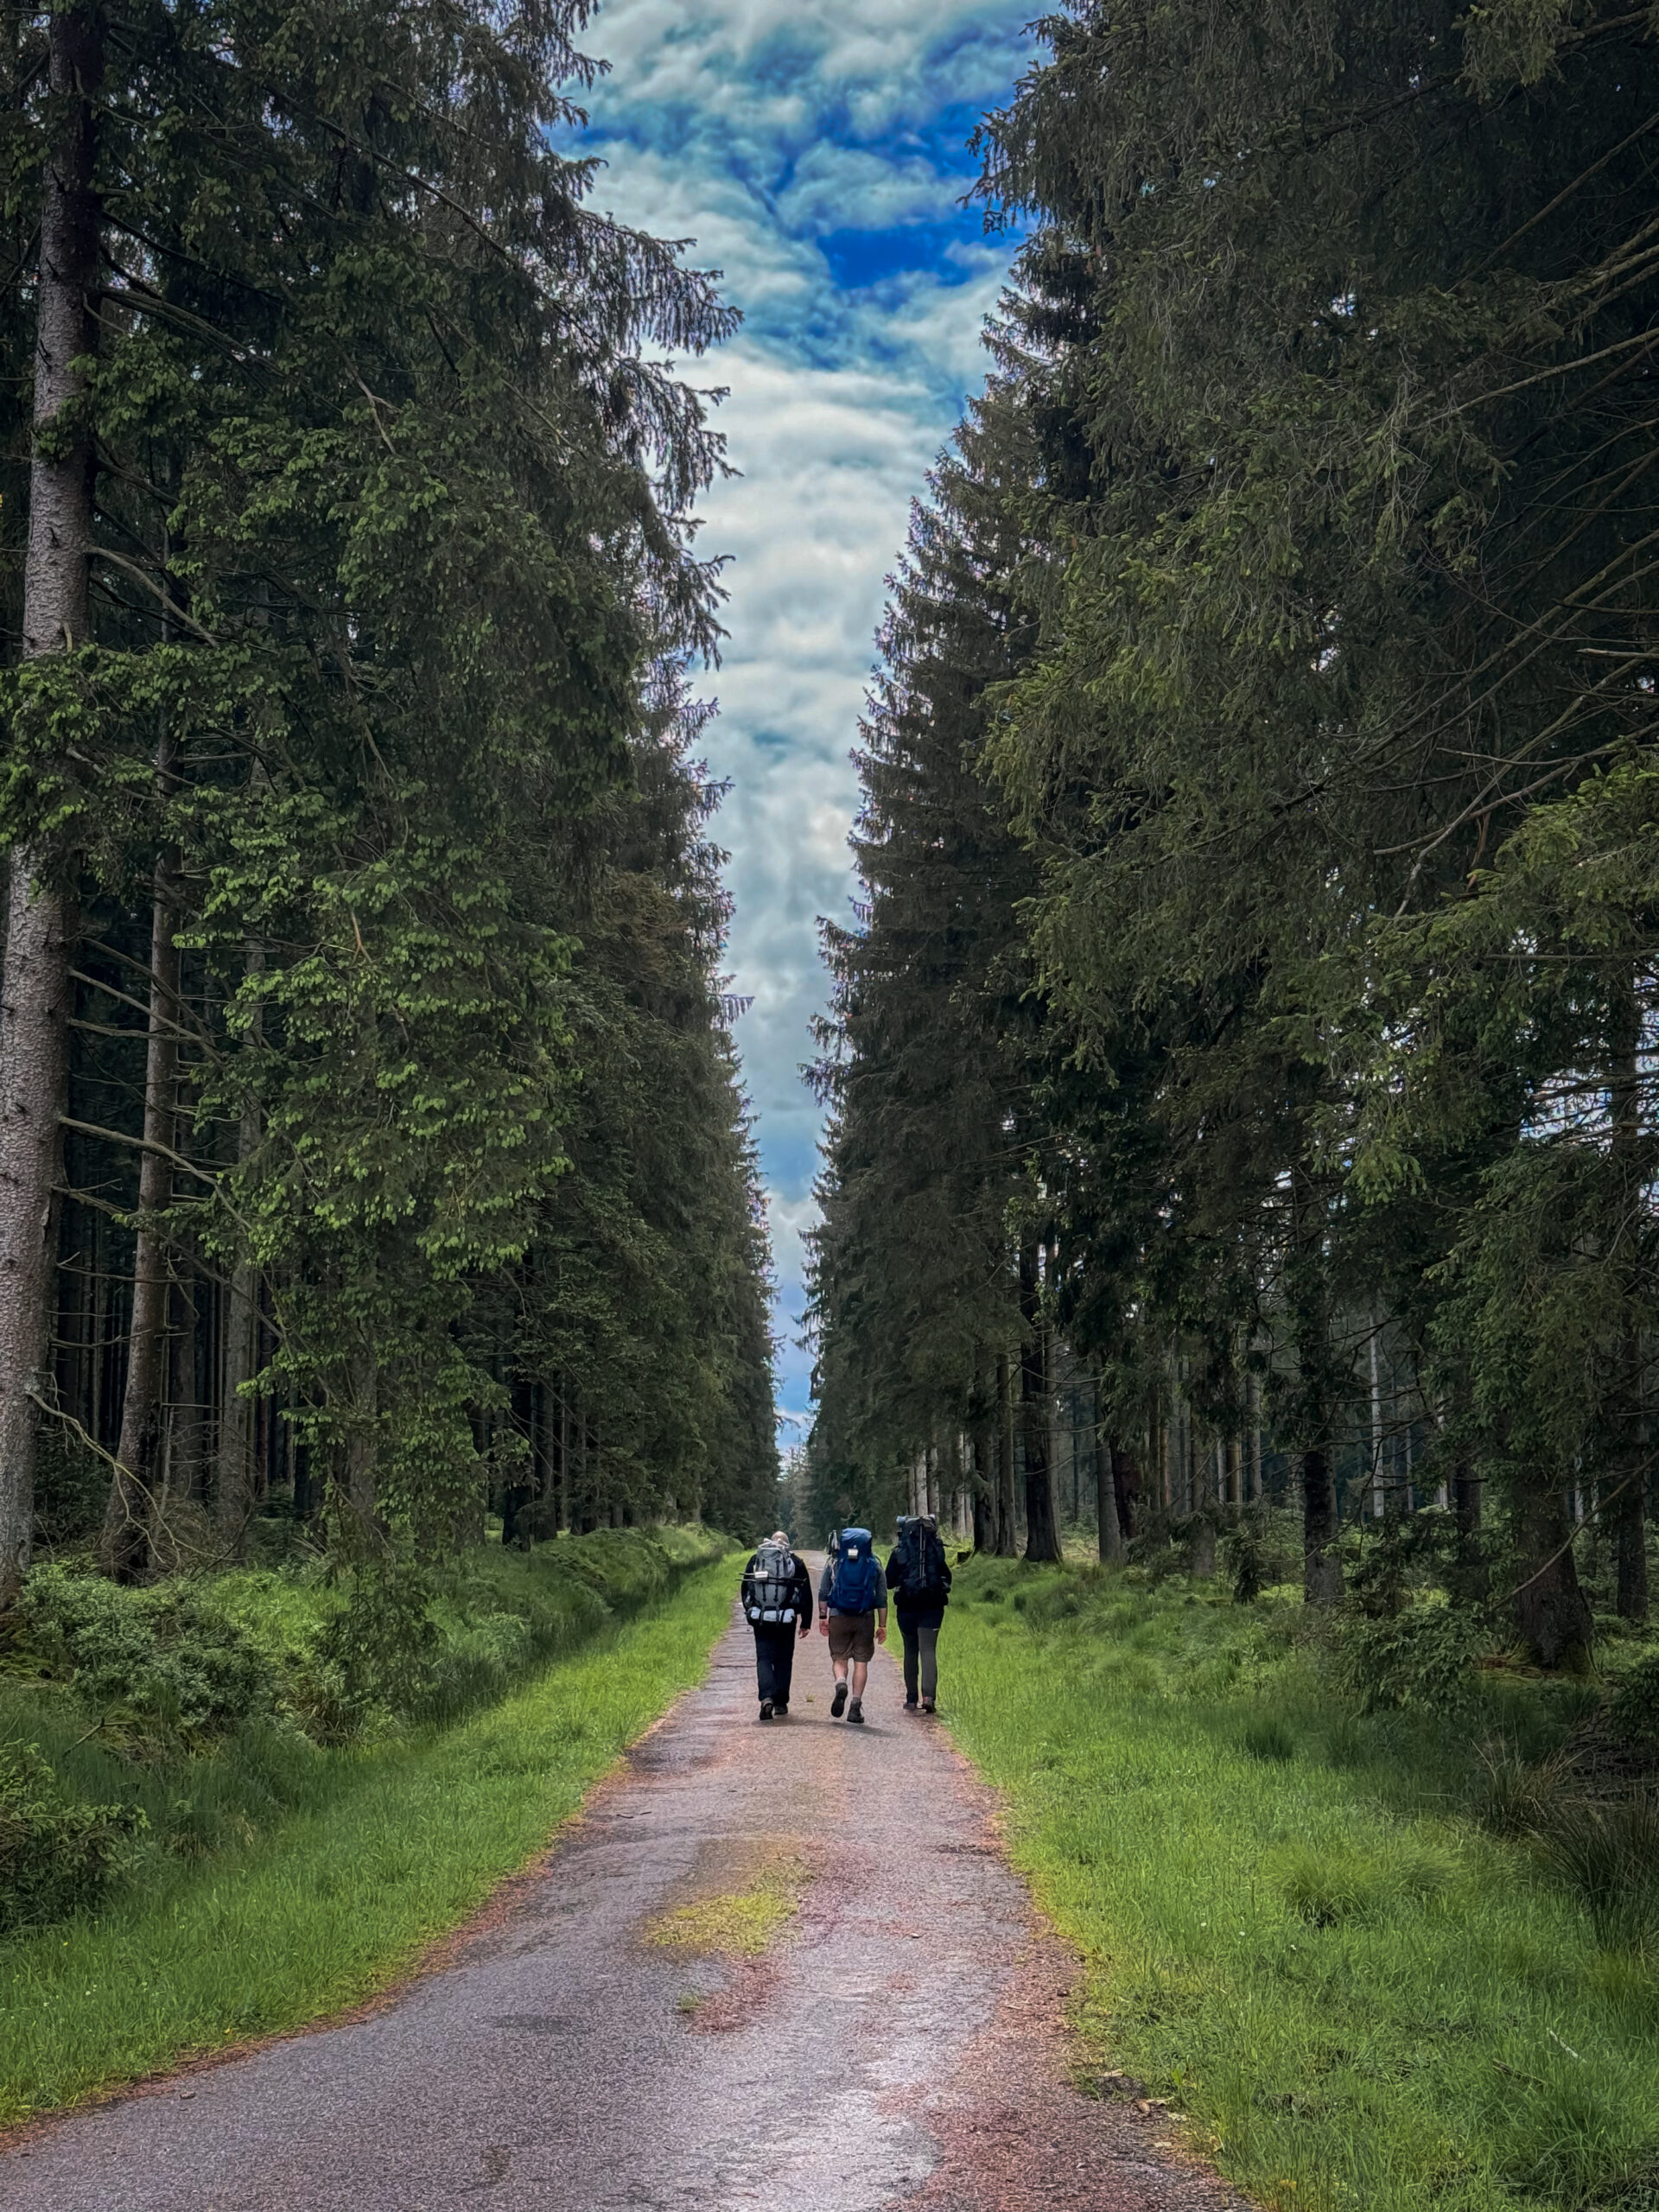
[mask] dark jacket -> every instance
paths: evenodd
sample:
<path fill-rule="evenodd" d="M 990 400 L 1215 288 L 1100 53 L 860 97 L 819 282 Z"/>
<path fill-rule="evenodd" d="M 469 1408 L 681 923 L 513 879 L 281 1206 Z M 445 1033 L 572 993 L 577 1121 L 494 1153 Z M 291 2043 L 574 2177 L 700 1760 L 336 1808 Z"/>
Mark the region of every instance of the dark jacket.
<path fill-rule="evenodd" d="M 924 1599 L 922 1593 L 908 1594 L 900 1578 L 902 1545 L 895 1547 L 887 1561 L 886 1578 L 893 1595 L 894 1609 L 902 1619 L 936 1625 L 941 1623 L 951 1586 L 951 1572 L 947 1560 L 942 1566 L 942 1586 L 929 1592 Z"/>
<path fill-rule="evenodd" d="M 812 1610 L 812 1595 L 810 1574 L 798 1554 L 793 1555 L 795 1562 L 795 1573 L 791 1587 L 791 1600 L 796 1613 L 795 1622 L 777 1624 L 763 1623 L 752 1624 L 756 1629 L 769 1631 L 785 1627 L 793 1633 L 801 1620 L 810 1619 Z M 758 1560 L 758 1550 L 750 1559 L 745 1569 L 741 1587 L 741 1599 L 747 1618 Z"/>

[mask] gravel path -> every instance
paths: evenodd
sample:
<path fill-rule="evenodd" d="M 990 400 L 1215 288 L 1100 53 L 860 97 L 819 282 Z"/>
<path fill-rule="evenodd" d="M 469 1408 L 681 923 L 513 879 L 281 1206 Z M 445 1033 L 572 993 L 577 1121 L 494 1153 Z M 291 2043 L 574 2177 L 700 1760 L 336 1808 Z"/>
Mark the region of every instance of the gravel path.
<path fill-rule="evenodd" d="M 444 1965 L 368 2016 L 265 2045 L 34 2131 L 0 2151 L 0 2207 L 30 2212 L 715 2212 L 753 2206 L 814 2212 L 1222 2212 L 1236 2201 L 1164 2147 L 1158 2116 L 1079 2095 L 1065 2081 L 1058 2021 L 1068 1966 L 996 1849 L 989 1801 L 938 1726 L 904 1714 L 897 1668 L 879 1656 L 862 1730 L 829 1719 L 829 1660 L 817 1635 L 801 1651 L 790 1719 L 757 1725 L 750 1637 L 735 1616 L 704 1686 L 682 1700 L 563 1834 L 543 1866 L 482 1916 Z M 749 1888 L 761 1866 L 793 1861 L 805 1869 L 799 1914 L 764 1958 L 741 1962 L 683 1957 L 643 1940 L 663 1910 Z M 949 1627 L 941 1656 L 948 1704 Z"/>

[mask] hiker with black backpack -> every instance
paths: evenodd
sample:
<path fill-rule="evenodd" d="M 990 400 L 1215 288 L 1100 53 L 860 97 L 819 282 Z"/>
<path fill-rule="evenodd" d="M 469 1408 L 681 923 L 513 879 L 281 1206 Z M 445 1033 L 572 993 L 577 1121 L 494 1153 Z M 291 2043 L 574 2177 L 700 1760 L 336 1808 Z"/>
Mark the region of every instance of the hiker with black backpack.
<path fill-rule="evenodd" d="M 779 1529 L 762 1541 L 745 1568 L 740 1599 L 754 1636 L 760 1721 L 787 1716 L 792 1676 L 795 1643 L 810 1634 L 812 1605 L 810 1574 L 804 1563 L 793 1554 L 785 1533 Z"/>
<path fill-rule="evenodd" d="M 849 1723 L 863 1724 L 862 1697 L 876 1642 L 887 1642 L 887 1587 L 868 1529 L 849 1526 L 834 1537 L 820 1583 L 818 1603 L 820 1630 L 828 1637 L 836 1684 L 830 1716 L 840 1719 L 844 1709 Z"/>
<path fill-rule="evenodd" d="M 901 1518 L 898 1525 L 898 1541 L 887 1566 L 887 1580 L 892 1592 L 902 1642 L 906 1710 L 931 1713 L 936 1710 L 938 1681 L 937 1643 L 951 1586 L 951 1574 L 933 1516 Z"/>

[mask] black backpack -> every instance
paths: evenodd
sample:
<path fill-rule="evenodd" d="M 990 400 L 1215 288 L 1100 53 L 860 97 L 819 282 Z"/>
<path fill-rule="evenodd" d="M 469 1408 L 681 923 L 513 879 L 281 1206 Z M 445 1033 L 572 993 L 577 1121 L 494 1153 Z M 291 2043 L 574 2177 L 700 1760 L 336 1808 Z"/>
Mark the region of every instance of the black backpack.
<path fill-rule="evenodd" d="M 910 1606 L 918 1608 L 944 1599 L 950 1586 L 944 1548 L 936 1528 L 919 1517 L 901 1522 L 895 1567 L 896 1594 L 901 1595 Z"/>

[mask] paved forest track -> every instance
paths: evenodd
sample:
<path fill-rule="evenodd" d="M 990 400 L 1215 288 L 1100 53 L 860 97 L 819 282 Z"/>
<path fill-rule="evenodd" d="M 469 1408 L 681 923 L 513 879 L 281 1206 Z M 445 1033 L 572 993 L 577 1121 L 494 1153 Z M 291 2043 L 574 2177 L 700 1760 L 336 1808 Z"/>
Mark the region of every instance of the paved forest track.
<path fill-rule="evenodd" d="M 1229 2193 L 1154 2148 L 1153 2126 L 1067 2087 L 1058 2027 L 1066 1968 L 995 1846 L 989 1800 L 938 1727 L 904 1714 L 896 1668 L 879 1656 L 862 1731 L 829 1720 L 829 1667 L 819 1637 L 801 1649 L 791 1719 L 769 1729 L 756 1724 L 751 1638 L 737 1619 L 717 1648 L 709 1679 L 643 1740 L 503 1911 L 486 1912 L 447 1965 L 365 2017 L 273 2044 L 32 2131 L 0 2153 L 0 2205 L 9 2212 L 720 2212 L 750 2206 L 794 2212 L 1223 2212 Z M 768 1863 L 790 1867 L 801 1885 L 799 1914 L 762 1957 L 735 1961 L 681 1956 L 644 1940 L 657 1915 L 743 1887 Z"/>

